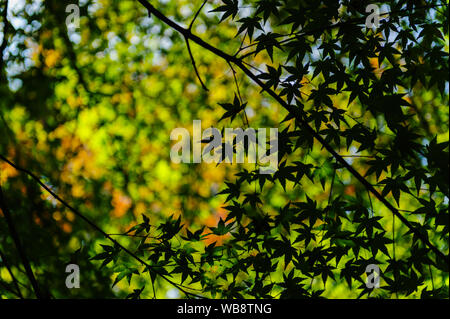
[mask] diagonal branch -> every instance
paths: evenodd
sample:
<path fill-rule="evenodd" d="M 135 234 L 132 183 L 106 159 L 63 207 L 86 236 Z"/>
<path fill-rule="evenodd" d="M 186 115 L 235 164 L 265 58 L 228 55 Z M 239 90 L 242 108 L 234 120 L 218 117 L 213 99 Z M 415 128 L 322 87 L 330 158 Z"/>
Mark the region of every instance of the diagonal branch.
<path fill-rule="evenodd" d="M 337 161 L 341 164 L 371 193 L 391 211 L 395 216 L 399 218 L 406 227 L 413 233 L 446 264 L 449 265 L 448 257 L 429 241 L 428 237 L 423 234 L 417 229 L 384 197 L 357 171 L 341 156 L 333 149 L 331 145 L 304 120 L 299 114 L 296 107 L 287 103 L 285 100 L 274 91 L 269 88 L 251 71 L 245 66 L 242 60 L 234 56 L 232 56 L 213 46 L 192 33 L 189 29 L 184 28 L 167 17 L 146 0 L 138 0 L 147 10 L 150 15 L 152 14 L 165 24 L 182 34 L 187 39 L 189 39 L 199 45 L 230 63 L 234 64 L 239 68 L 251 79 L 272 97 L 291 114 L 295 115 L 296 121 L 302 125 Z"/>
<path fill-rule="evenodd" d="M 293 32 L 289 34 L 281 34 L 274 37 L 275 38 L 290 37 L 280 41 L 279 44 L 284 44 L 297 38 L 307 36 L 313 35 L 317 33 L 338 28 L 345 26 L 349 26 L 353 25 L 364 24 L 367 18 L 364 16 L 360 17 L 338 22 L 331 24 L 317 27 L 307 30 L 302 30 L 297 32 Z M 394 10 L 388 12 L 380 13 L 379 17 L 389 16 L 387 17 L 396 16 L 402 16 L 400 17 L 408 16 L 417 12 L 417 11 L 412 12 L 408 12 L 408 9 L 403 9 L 399 10 Z M 435 9 L 444 6 L 444 4 L 438 4 L 434 5 L 416 6 L 414 10 L 431 9 Z M 259 42 L 254 42 L 245 47 L 241 47 L 235 54 L 236 55 L 245 50 L 254 46 L 258 45 Z M 240 56 L 241 60 L 253 54 L 256 54 L 260 51 L 257 49 Z M 408 14 L 401 15 L 406 12 Z"/>
<path fill-rule="evenodd" d="M 36 181 L 43 188 L 56 200 L 71 211 L 77 216 L 83 220 L 88 224 L 95 230 L 100 233 L 114 244 L 151 271 L 152 271 L 169 283 L 185 294 L 187 297 L 204 298 L 203 296 L 197 295 L 187 291 L 180 285 L 174 282 L 163 274 L 155 269 L 154 267 L 146 262 L 128 249 L 126 248 L 104 231 L 86 216 L 73 207 L 54 192 L 34 174 L 28 170 L 18 166 L 0 154 L 0 159 L 2 160 L 17 170 L 22 172 L 26 174 Z M 3 208 L 4 203 L 0 186 L 0 201 L 1 207 L 6 216 L 11 216 Z"/>

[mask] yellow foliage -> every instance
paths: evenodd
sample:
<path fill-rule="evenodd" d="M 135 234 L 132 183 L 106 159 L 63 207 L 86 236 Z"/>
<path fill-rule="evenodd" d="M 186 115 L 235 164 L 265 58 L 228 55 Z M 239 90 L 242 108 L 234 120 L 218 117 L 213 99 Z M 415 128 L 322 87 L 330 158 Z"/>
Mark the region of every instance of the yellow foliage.
<path fill-rule="evenodd" d="M 52 50 L 45 50 L 44 52 L 45 64 L 48 68 L 52 68 L 59 62 L 61 58 L 61 54 L 58 51 L 54 50 L 50 49 Z"/>
<path fill-rule="evenodd" d="M 126 214 L 126 213 L 129 209 L 131 207 L 132 203 L 131 199 L 127 196 L 123 194 L 120 190 L 115 189 L 113 192 L 113 197 L 111 203 L 113 207 L 112 216 L 119 218 Z"/>

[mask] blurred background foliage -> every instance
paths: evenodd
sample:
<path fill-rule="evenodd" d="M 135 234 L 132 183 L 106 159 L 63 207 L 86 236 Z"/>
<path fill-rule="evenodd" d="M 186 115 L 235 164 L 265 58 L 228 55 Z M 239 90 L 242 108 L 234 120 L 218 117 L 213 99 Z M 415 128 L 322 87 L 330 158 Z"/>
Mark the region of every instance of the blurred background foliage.
<path fill-rule="evenodd" d="M 138 250 L 139 237 L 121 235 L 142 221 L 142 214 L 148 216 L 152 225 L 158 225 L 172 215 L 193 230 L 216 226 L 227 214 L 224 195 L 217 195 L 238 172 L 253 165 L 175 164 L 170 161 L 170 132 L 177 127 L 192 129 L 192 121 L 200 118 L 203 127 L 246 127 L 246 120 L 239 116 L 232 124 L 227 120 L 218 122 L 224 112 L 219 103 L 232 102 L 236 89 L 232 70 L 226 62 L 192 43 L 191 47 L 201 76 L 210 91 L 204 91 L 198 82 L 183 37 L 147 13 L 138 1 L 88 0 L 49 0 L 43 1 L 9 0 L 7 17 L 10 25 L 3 54 L 0 91 L 0 153 L 14 163 L 34 173 L 56 193 L 131 250 Z M 129 258 L 101 267 L 99 261 L 89 259 L 102 251 L 100 244 L 108 244 L 107 240 L 53 198 L 28 176 L 2 161 L 0 180 L 7 203 L 38 282 L 47 295 L 57 298 L 124 297 L 145 286 L 140 298 L 152 298 L 154 294 L 149 276 Z M 305 164 L 310 164 L 316 179 L 302 178 L 300 186 L 292 182 L 267 184 L 261 194 L 264 212 L 273 216 L 290 201 L 312 199 L 322 208 L 326 207 L 330 196 L 330 181 L 334 180 L 333 193 L 371 208 L 372 214 L 385 217 L 379 221 L 389 237 L 395 234 L 396 257 L 400 258 L 411 250 L 410 239 L 402 235 L 408 230 L 397 221 L 394 229 L 392 214 L 377 201 L 368 197 L 365 189 L 345 170 L 335 170 L 328 153 L 315 143 L 311 152 L 299 150 L 291 159 L 302 158 Z M 443 95 L 436 89 L 426 89 L 418 83 L 407 101 L 413 105 L 409 127 L 424 136 L 422 146 L 437 138 L 438 143 L 448 141 L 448 77 Z M 0 212 L 0 297 L 17 298 L 16 281 L 24 297 L 35 297 Z M 244 76 L 237 73 L 240 93 L 248 103 L 245 112 L 251 127 L 279 127 L 280 131 L 289 127 L 289 122 L 280 123 L 288 113 Z M 213 1 L 206 3 L 193 28 L 193 32 L 225 52 L 234 53 L 240 48 L 243 33 L 237 38 L 238 25 L 230 20 L 220 23 L 221 14 L 209 12 L 221 3 Z M 162 0 L 152 4 L 175 21 L 187 27 L 202 1 Z M 355 284 L 350 289 L 345 278 L 336 275 L 335 281 L 328 281 L 326 290 L 320 280 L 310 280 L 313 290 L 325 289 L 322 296 L 330 298 L 356 298 L 360 293 Z M 347 110 L 347 121 L 359 121 L 371 127 L 380 120 L 362 112 L 357 99 L 347 108 L 349 93 L 332 96 L 334 105 Z M 225 265 L 226 259 L 202 269 L 218 285 L 217 293 L 202 291 L 208 297 L 225 296 L 234 280 L 215 277 Z M 423 273 L 422 288 L 404 296 L 420 297 L 421 289 L 448 285 L 448 272 L 433 269 L 433 273 Z M 65 265 L 76 262 L 81 268 L 81 289 L 65 288 Z M 348 149 L 342 144 L 341 151 L 357 170 L 364 173 L 368 169 L 367 158 L 354 156 L 360 154 L 354 144 Z M 158 277 L 155 282 L 156 298 L 184 297 L 177 288 Z M 231 235 L 210 235 L 191 245 L 200 252 L 213 243 L 224 248 Z M 80 6 L 80 28 L 67 30 L 65 8 L 73 2 Z M 411 212 L 422 206 L 414 197 L 403 195 L 398 206 Z M 125 266 L 143 272 L 111 287 Z M 252 64 L 265 70 L 264 64 L 276 66 L 264 51 L 251 59 Z M 432 196 L 440 209 L 448 214 L 448 197 L 436 191 Z M 281 261 L 269 280 L 278 281 L 291 272 Z M 310 94 L 319 81 L 306 74 L 303 93 Z M 370 61 L 377 75 L 382 72 L 375 56 Z M 440 250 L 448 252 L 448 242 L 437 240 Z M 202 292 L 200 282 L 183 283 Z M 377 142 L 390 140 L 387 128 Z M 273 288 L 268 295 L 278 297 L 282 288 Z M 375 296 L 396 297 L 381 289 Z M 368 259 L 371 251 L 362 247 L 361 255 Z M 388 255 L 393 256 L 393 245 L 386 245 Z M 249 279 L 243 275 L 238 275 L 237 284 Z M 410 215 L 411 220 L 420 222 L 421 215 Z M 255 256 L 258 250 L 250 249 L 247 256 Z M 280 226 L 277 231 L 285 236 L 287 231 Z M 180 281 L 180 274 L 172 274 L 176 283 Z M 183 240 L 179 237 L 172 240 L 173 246 Z M 448 31 L 444 50 L 448 55 Z M 276 51 L 274 61 L 285 53 Z M 316 239 L 318 244 L 323 233 L 319 231 Z M 280 25 L 278 32 L 290 30 Z M 426 197 L 428 190 L 419 190 Z M 205 228 L 203 234 L 212 232 Z"/>

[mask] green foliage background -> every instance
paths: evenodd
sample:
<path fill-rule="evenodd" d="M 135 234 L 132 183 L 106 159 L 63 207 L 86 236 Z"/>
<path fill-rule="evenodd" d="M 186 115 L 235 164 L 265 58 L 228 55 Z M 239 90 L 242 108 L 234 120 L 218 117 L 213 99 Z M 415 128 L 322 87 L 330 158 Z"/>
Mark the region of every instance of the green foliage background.
<path fill-rule="evenodd" d="M 75 212 L 62 205 L 25 173 L 2 161 L 0 180 L 4 198 L 43 295 L 56 298 L 155 298 L 204 296 L 210 298 L 281 298 L 315 297 L 338 298 L 374 297 L 387 298 L 448 297 L 448 137 L 448 51 L 448 1 L 377 1 L 383 12 L 400 12 L 383 21 L 377 32 L 364 27 L 366 1 L 207 1 L 191 31 L 210 44 L 231 55 L 238 52 L 258 77 L 297 110 L 290 113 L 236 67 L 190 41 L 198 72 L 209 91 L 202 90 L 182 36 L 149 13 L 139 1 L 80 0 L 80 27 L 74 31 L 67 30 L 65 8 L 76 1 L 22 1 L 8 1 L 7 28 L 3 14 L 0 102 L 0 155 L 32 173 L 74 208 Z M 203 127 L 279 127 L 279 171 L 271 176 L 257 174 L 258 166 L 247 164 L 175 164 L 170 161 L 170 132 L 179 126 L 192 130 L 192 121 L 200 118 Z M 36 297 L 4 218 L 4 205 L 0 214 L 0 298 Z M 294 119 L 300 116 L 340 154 L 446 256 L 447 264 L 434 253 L 341 165 Z M 166 16 L 188 28 L 202 1 L 166 0 L 151 3 Z M 381 289 L 365 289 L 365 268 L 369 263 L 381 266 Z M 65 268 L 71 262 L 81 266 L 81 289 L 67 289 Z M 143 264 L 88 225 L 76 212 L 81 213 L 148 264 Z M 235 101 L 248 104 L 232 119 L 220 120 L 226 111 L 219 105 Z M 363 20 L 330 28 L 326 26 L 358 18 Z"/>

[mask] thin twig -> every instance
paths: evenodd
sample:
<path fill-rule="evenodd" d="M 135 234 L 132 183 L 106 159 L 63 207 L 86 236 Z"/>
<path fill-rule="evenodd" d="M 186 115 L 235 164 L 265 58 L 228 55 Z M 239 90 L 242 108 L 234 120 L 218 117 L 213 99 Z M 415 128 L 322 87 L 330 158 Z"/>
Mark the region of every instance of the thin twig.
<path fill-rule="evenodd" d="M 9 292 L 13 294 L 21 299 L 23 299 L 23 297 L 19 295 L 18 294 L 18 293 L 11 288 L 5 283 L 4 284 L 1 280 L 0 283 L 0 287 L 4 287 L 2 288 Z M 4 299 L 1 296 L 0 294 L 0 299 Z"/>
<path fill-rule="evenodd" d="M 201 84 L 202 88 L 206 91 L 209 91 L 207 87 L 206 87 L 199 74 L 198 69 L 197 69 L 195 60 L 191 51 L 190 45 L 189 43 L 189 39 L 187 38 L 185 38 L 186 44 L 190 57 L 195 73 L 198 79 Z"/>
<path fill-rule="evenodd" d="M 210 91 L 208 89 L 202 80 L 197 69 L 195 60 L 191 51 L 189 40 L 188 38 L 185 38 L 186 44 L 190 57 L 194 70 L 198 79 L 201 84 L 202 88 L 206 91 Z M 207 0 L 204 0 L 204 1 L 194 16 L 194 17 L 190 24 L 188 29 L 191 30 L 195 21 L 197 18 L 202 9 L 207 2 Z"/>
<path fill-rule="evenodd" d="M 13 273 L 11 268 L 6 258 L 6 257 L 0 249 L 0 257 L 8 272 L 9 273 L 12 280 L 17 291 L 16 293 L 19 298 L 23 299 L 23 296 L 19 287 L 18 282 L 18 281 Z"/>
<path fill-rule="evenodd" d="M 355 25 L 364 23 L 367 17 L 363 16 L 365 17 L 356 18 L 345 21 L 336 22 L 336 23 L 307 30 L 303 30 L 295 32 L 288 34 L 281 34 L 273 37 L 275 38 L 286 37 L 291 37 L 280 41 L 279 44 L 285 44 L 290 41 L 297 39 L 298 37 L 302 37 L 315 34 L 316 33 L 334 29 L 340 27 L 351 25 Z M 381 13 L 380 17 L 392 15 L 398 15 L 409 11 L 406 9 L 402 9 L 404 10 L 399 10 Z M 444 4 L 439 5 L 430 5 L 413 8 L 416 10 L 425 9 L 431 9 L 439 7 L 444 6 Z M 242 51 L 257 45 L 260 42 L 254 42 L 247 46 L 240 49 L 236 54 Z M 241 56 L 240 58 L 243 59 L 251 55 L 260 52 L 258 49 L 247 53 Z"/>
<path fill-rule="evenodd" d="M 28 278 L 32 286 L 36 296 L 39 300 L 45 298 L 40 289 L 31 267 L 30 263 L 23 247 L 21 243 L 20 238 L 17 231 L 10 212 L 3 195 L 2 188 L 0 184 L 0 206 L 3 212 L 11 236 L 13 240 L 17 250 L 22 263 L 25 269 Z"/>
<path fill-rule="evenodd" d="M 229 65 L 232 71 L 233 76 L 235 84 L 237 90 L 237 94 L 241 105 L 243 104 L 243 100 L 241 95 L 240 90 L 237 79 L 236 72 L 233 67 L 231 63 L 227 62 Z M 249 123 L 247 115 L 245 111 L 244 109 L 242 119 L 246 126 L 249 127 Z"/>

